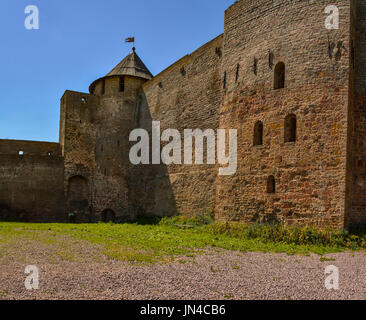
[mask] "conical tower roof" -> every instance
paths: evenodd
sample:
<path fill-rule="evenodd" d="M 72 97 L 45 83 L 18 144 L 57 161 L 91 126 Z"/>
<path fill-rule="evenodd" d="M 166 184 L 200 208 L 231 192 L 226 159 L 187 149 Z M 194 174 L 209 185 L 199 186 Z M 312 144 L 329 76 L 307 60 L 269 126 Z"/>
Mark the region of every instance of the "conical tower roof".
<path fill-rule="evenodd" d="M 112 76 L 117 76 L 126 75 L 138 77 L 150 80 L 153 76 L 151 73 L 142 61 L 135 51 L 135 48 L 133 48 L 132 52 L 125 58 L 115 67 L 106 75 L 107 77 Z"/>
<path fill-rule="evenodd" d="M 110 77 L 121 76 L 131 76 L 138 77 L 144 79 L 149 80 L 153 78 L 153 76 L 142 61 L 135 51 L 135 48 L 133 48 L 131 53 L 126 57 L 115 67 L 105 76 L 94 81 L 89 87 L 89 91 L 90 93 L 94 92 L 95 85 L 99 81 Z"/>

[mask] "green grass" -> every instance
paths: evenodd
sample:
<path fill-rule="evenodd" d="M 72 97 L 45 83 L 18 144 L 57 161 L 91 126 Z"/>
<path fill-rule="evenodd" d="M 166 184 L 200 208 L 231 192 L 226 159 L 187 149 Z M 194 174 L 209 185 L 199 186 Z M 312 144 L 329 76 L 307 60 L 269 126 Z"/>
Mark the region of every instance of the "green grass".
<path fill-rule="evenodd" d="M 321 231 L 309 228 L 292 228 L 281 226 L 249 226 L 233 223 L 213 223 L 206 215 L 187 219 L 182 217 L 166 218 L 149 224 L 147 221 L 133 224 L 38 224 L 12 223 L 0 223 L 0 249 L 15 239 L 24 239 L 29 242 L 39 242 L 50 245 L 57 244 L 63 255 L 68 255 L 60 246 L 60 237 L 64 240 L 63 246 L 75 239 L 88 242 L 99 247 L 101 252 L 109 258 L 126 261 L 148 263 L 173 260 L 178 256 L 192 257 L 203 252 L 208 248 L 213 248 L 246 252 L 258 251 L 263 252 L 284 252 L 290 254 L 308 254 L 312 252 L 320 255 L 347 250 L 362 250 L 366 248 L 366 239 L 364 235 L 352 235 L 344 231 L 334 232 L 327 230 Z M 184 259 L 178 261 L 184 264 Z"/>

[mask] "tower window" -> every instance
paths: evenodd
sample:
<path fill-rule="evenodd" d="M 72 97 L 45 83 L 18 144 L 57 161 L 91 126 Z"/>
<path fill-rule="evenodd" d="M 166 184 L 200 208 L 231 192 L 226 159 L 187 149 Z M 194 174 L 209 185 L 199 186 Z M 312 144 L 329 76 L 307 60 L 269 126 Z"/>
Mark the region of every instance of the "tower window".
<path fill-rule="evenodd" d="M 285 87 L 285 65 L 283 62 L 279 62 L 276 66 L 275 68 L 274 75 L 274 89 L 280 89 Z"/>
<path fill-rule="evenodd" d="M 102 80 L 101 89 L 101 94 L 104 95 L 105 93 L 105 80 Z"/>
<path fill-rule="evenodd" d="M 285 119 L 284 138 L 284 142 L 296 142 L 297 136 L 297 120 L 295 115 L 293 114 L 289 114 Z"/>
<path fill-rule="evenodd" d="M 222 54 L 222 51 L 220 47 L 217 47 L 215 50 L 216 53 L 219 58 L 221 58 Z"/>
<path fill-rule="evenodd" d="M 275 179 L 273 175 L 272 175 L 268 177 L 267 182 L 267 193 L 270 194 L 274 194 L 276 191 L 276 184 Z"/>
<path fill-rule="evenodd" d="M 263 145 L 263 123 L 261 121 L 257 121 L 254 128 L 254 132 L 253 145 L 256 146 Z"/>
<path fill-rule="evenodd" d="M 124 77 L 120 77 L 119 80 L 119 90 L 120 92 L 124 92 L 125 88 L 125 79 Z"/>
<path fill-rule="evenodd" d="M 224 73 L 223 84 L 223 88 L 226 89 L 227 75 L 226 70 Z"/>
<path fill-rule="evenodd" d="M 17 153 L 21 156 L 25 155 L 23 154 L 25 153 L 21 150 Z"/>

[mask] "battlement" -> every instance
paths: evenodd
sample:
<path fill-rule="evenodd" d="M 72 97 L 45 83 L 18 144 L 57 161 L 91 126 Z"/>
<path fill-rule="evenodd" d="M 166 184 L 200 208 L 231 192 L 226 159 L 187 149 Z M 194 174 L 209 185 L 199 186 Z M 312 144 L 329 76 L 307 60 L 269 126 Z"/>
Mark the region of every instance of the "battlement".
<path fill-rule="evenodd" d="M 8 155 L 29 156 L 33 156 L 56 157 L 61 157 L 61 153 L 60 144 L 58 143 L 45 142 L 35 141 L 9 140 L 0 140 L 0 155 Z"/>
<path fill-rule="evenodd" d="M 216 54 L 220 56 L 222 55 L 223 33 L 215 38 L 208 42 L 203 45 L 191 53 L 186 55 L 162 71 L 150 80 L 146 82 L 143 86 L 144 89 L 148 89 L 155 85 L 159 84 L 165 80 L 169 77 L 170 73 L 175 72 L 182 73 L 184 66 L 191 64 L 194 60 L 198 58 L 209 50 L 213 49 Z M 185 73 L 188 71 L 184 69 Z M 217 53 L 216 51 L 217 48 Z"/>
<path fill-rule="evenodd" d="M 255 19 L 265 15 L 278 9 L 285 7 L 293 7 L 298 4 L 302 3 L 306 5 L 310 5 L 315 1 L 303 0 L 240 0 L 235 2 L 225 10 L 225 16 L 245 16 L 250 19 Z M 332 3 L 326 0 L 318 0 L 317 3 L 325 6 Z"/>

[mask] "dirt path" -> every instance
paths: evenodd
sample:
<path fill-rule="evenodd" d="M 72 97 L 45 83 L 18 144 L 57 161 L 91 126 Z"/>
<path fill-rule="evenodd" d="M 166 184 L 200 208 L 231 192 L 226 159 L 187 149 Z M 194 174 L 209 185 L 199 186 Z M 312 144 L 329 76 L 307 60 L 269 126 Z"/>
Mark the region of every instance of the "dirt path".
<path fill-rule="evenodd" d="M 245 253 L 240 252 L 216 251 L 190 259 L 178 259 L 175 263 L 160 264 L 145 266 L 110 260 L 99 253 L 95 247 L 75 243 L 77 259 L 69 258 L 65 252 L 51 251 L 46 245 L 35 248 L 28 248 L 19 244 L 14 244 L 20 252 L 6 255 L 3 251 L 0 261 L 0 299 L 204 299 L 366 299 L 366 256 L 365 252 L 331 254 L 326 257 L 332 261 L 325 261 L 316 255 L 306 256 L 289 256 L 285 254 Z M 39 268 L 39 290 L 30 291 L 25 289 L 24 282 L 25 278 L 24 269 L 29 263 Z M 338 266 L 340 274 L 339 291 L 328 291 L 325 287 L 325 268 L 330 265 Z M 25 257 L 23 251 L 27 252 Z"/>

